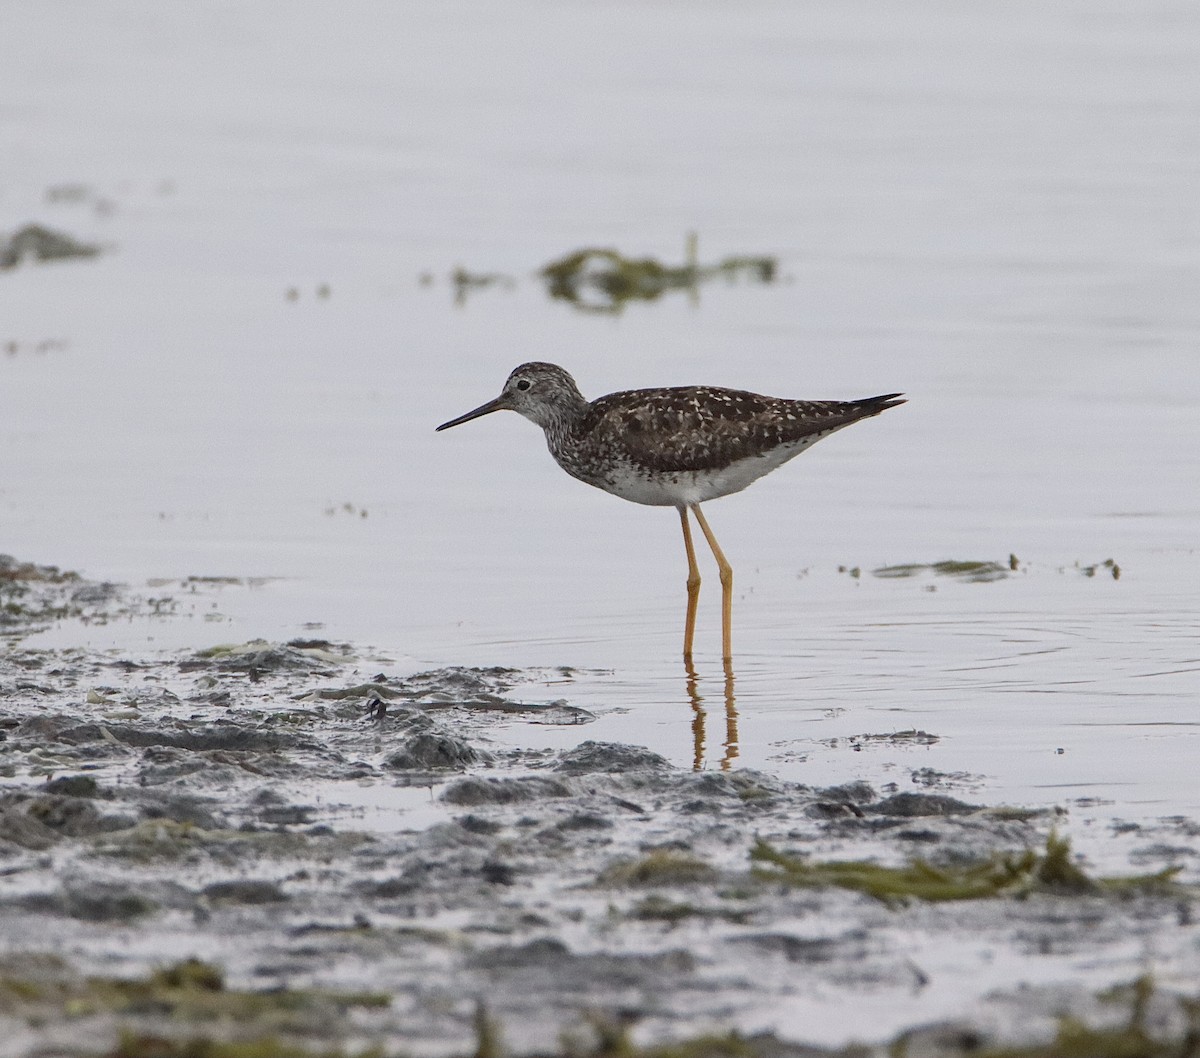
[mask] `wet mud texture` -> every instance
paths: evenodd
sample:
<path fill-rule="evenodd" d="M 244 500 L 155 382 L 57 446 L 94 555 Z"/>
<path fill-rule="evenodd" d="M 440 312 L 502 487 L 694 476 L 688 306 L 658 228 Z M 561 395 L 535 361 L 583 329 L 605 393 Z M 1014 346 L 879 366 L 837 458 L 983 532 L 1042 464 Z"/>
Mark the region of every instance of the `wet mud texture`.
<path fill-rule="evenodd" d="M 832 1054 L 802 1047 L 806 1018 L 823 1005 L 857 1014 L 844 1035 L 887 1049 L 870 1009 L 944 995 L 932 1024 L 906 1024 L 905 1053 L 970 1054 L 999 1042 L 1055 1038 L 1065 1015 L 1106 1025 L 1128 1019 L 1130 1007 L 1097 999 L 1099 989 L 1138 978 L 1150 950 L 1164 982 L 1139 1009 L 1144 1024 L 1181 1041 L 1188 1012 L 1170 985 L 1199 979 L 1200 941 L 1194 891 L 1166 875 L 1118 890 L 1039 877 L 991 898 L 936 901 L 849 888 L 818 864 L 865 860 L 904 867 L 915 858 L 951 872 L 992 857 L 1046 849 L 1053 818 L 978 805 L 949 791 L 882 794 L 861 783 L 816 790 L 757 773 L 684 771 L 644 748 L 588 739 L 589 714 L 558 699 L 571 673 L 452 668 L 404 676 L 374 670 L 346 647 L 314 640 L 145 657 L 29 649 L 12 639 L 0 657 L 0 1030 L 5 1055 L 135 1053 L 136 1040 L 160 1040 L 163 1055 L 203 1046 L 260 1046 L 254 1053 L 474 1054 L 500 1044 L 508 1054 L 596 1052 L 740 1031 L 739 1048 L 694 1053 Z M 513 729 L 524 723 L 578 726 L 574 747 L 556 753 L 513 748 Z M 1170 841 L 1196 846 L 1200 828 L 1175 829 Z M 513 695 L 543 679 L 545 701 Z M 1025 978 L 1059 984 L 1020 989 Z"/>

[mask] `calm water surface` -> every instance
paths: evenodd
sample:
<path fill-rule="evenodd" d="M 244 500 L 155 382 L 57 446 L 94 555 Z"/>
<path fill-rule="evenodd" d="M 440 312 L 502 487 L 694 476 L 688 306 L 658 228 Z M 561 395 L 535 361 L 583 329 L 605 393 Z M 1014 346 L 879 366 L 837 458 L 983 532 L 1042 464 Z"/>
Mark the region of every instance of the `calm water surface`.
<path fill-rule="evenodd" d="M 529 699 L 565 698 L 600 715 L 588 728 L 510 728 L 514 744 L 570 745 L 585 737 L 645 742 L 681 765 L 756 767 L 802 781 L 913 784 L 918 768 L 957 774 L 959 797 L 1070 807 L 1067 828 L 1095 858 L 1122 857 L 1103 824 L 1200 811 L 1194 765 L 1200 745 L 1200 490 L 1200 197 L 1200 14 L 1192 3 L 1016 3 L 982 9 L 949 3 L 690 4 L 322 5 L 170 7 L 131 1 L 109 5 L 12 3 L 0 52 L 1 230 L 36 220 L 112 247 L 101 259 L 0 273 L 0 521 L 3 551 L 132 584 L 197 574 L 270 579 L 201 597 L 193 614 L 170 622 L 53 629 L 35 643 L 168 649 L 317 634 L 371 646 L 404 670 L 454 664 L 573 667 L 571 681 L 523 688 Z M 733 711 L 719 659 L 719 585 L 707 565 L 694 680 L 679 660 L 685 563 L 674 512 L 623 504 L 564 476 L 530 423 L 498 415 L 436 437 L 433 426 L 494 396 L 511 366 L 529 358 L 562 362 L 589 395 L 642 385 L 712 382 L 794 397 L 847 398 L 905 389 L 910 404 L 838 435 L 708 515 L 736 571 Z M 737 252 L 777 254 L 783 279 L 770 287 L 714 286 L 604 316 L 547 300 L 531 272 L 570 249 L 597 244 L 676 261 L 691 229 L 706 260 Z M 1000 583 L 872 577 L 883 564 L 1007 558 L 1022 567 Z M 446 276 L 455 265 L 512 275 L 516 287 L 481 291 L 456 307 Z M 938 739 L 863 740 L 910 729 Z M 1078 569 L 1113 558 L 1122 577 Z"/>

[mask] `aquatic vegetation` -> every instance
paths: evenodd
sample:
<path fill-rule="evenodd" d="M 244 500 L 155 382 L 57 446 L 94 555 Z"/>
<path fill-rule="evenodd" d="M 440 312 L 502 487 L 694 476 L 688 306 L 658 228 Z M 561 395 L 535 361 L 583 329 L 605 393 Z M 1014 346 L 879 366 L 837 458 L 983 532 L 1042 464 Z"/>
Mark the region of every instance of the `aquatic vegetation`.
<path fill-rule="evenodd" d="M 192 958 L 160 969 L 151 974 L 150 983 L 158 987 L 176 989 L 195 988 L 203 991 L 222 992 L 225 986 L 223 973 L 217 966 Z"/>
<path fill-rule="evenodd" d="M 105 1058 L 383 1058 L 383 1052 L 375 1048 L 364 1051 L 348 1052 L 340 1048 L 315 1050 L 271 1037 L 245 1041 L 226 1041 L 207 1038 L 192 1038 L 180 1041 L 168 1040 L 156 1035 L 124 1032 L 115 1048 L 106 1054 Z"/>
<path fill-rule="evenodd" d="M 93 841 L 95 855 L 142 864 L 147 864 L 212 857 L 223 859 L 236 858 L 293 857 L 316 856 L 347 852 L 361 846 L 368 838 L 364 835 L 349 831 L 333 834 L 287 832 L 283 830 L 241 830 L 207 829 L 189 822 L 162 818 L 144 820 L 130 828 L 99 835 Z"/>
<path fill-rule="evenodd" d="M 0 584 L 11 584 L 21 582 L 40 582 L 58 584 L 70 582 L 79 582 L 81 579 L 78 573 L 71 571 L 64 571 L 53 565 L 40 566 L 34 563 L 19 561 L 8 555 L 0 555 Z"/>
<path fill-rule="evenodd" d="M 867 746 L 923 746 L 934 745 L 940 741 L 940 737 L 920 729 L 910 728 L 893 732 L 877 733 L 867 733 L 841 738 L 835 737 L 819 740 L 824 745 L 834 749 L 843 744 L 856 751 L 860 751 Z"/>
<path fill-rule="evenodd" d="M 1000 853 L 965 864 L 937 865 L 918 858 L 896 868 L 862 860 L 812 861 L 805 857 L 781 852 L 759 839 L 751 850 L 751 860 L 760 865 L 752 872 L 761 879 L 801 887 L 837 887 L 859 891 L 887 903 L 912 898 L 930 902 L 979 899 L 1039 892 L 1071 895 L 1168 891 L 1179 869 L 1174 867 L 1149 875 L 1092 879 L 1072 860 L 1069 840 L 1050 833 L 1043 852 L 1028 849 L 1018 852 Z"/>
<path fill-rule="evenodd" d="M 1012 569 L 1015 556 L 1010 556 L 1009 562 L 1003 564 L 995 561 L 947 560 L 931 563 L 910 563 L 884 566 L 871 570 L 874 576 L 887 579 L 910 578 L 927 572 L 940 576 L 948 576 L 971 582 L 990 582 L 1006 578 Z"/>
<path fill-rule="evenodd" d="M 19 340 L 10 338 L 0 343 L 0 348 L 7 357 L 14 357 L 20 354 L 28 354 L 43 355 L 49 352 L 60 352 L 69 348 L 70 343 L 66 339 L 56 338 L 44 338 Z"/>
<path fill-rule="evenodd" d="M 327 300 L 331 297 L 332 293 L 331 285 L 323 282 L 317 285 L 315 289 L 315 294 L 318 299 Z M 287 290 L 285 294 L 286 299 L 291 302 L 297 301 L 301 296 L 301 288 L 296 286 L 290 286 Z"/>
<path fill-rule="evenodd" d="M 1084 576 L 1091 577 L 1095 577 L 1099 571 L 1104 570 L 1110 573 L 1112 579 L 1116 580 L 1120 578 L 1121 574 L 1121 568 L 1111 557 L 1102 562 L 1081 566 L 1077 565 L 1077 567 Z"/>
<path fill-rule="evenodd" d="M 1062 1017 L 1054 1040 L 1011 1047 L 989 1045 L 980 1039 L 962 1050 L 980 1058 L 1192 1058 L 1195 1054 L 1200 1003 L 1182 996 L 1176 999 L 1186 1028 L 1176 1037 L 1150 1026 L 1147 1012 L 1155 992 L 1153 979 L 1147 975 L 1100 998 L 1129 1004 L 1129 1019 L 1112 1026 L 1092 1027 L 1073 1017 Z M 773 1034 L 710 1033 L 676 1041 L 639 1046 L 631 1037 L 631 1027 L 624 1019 L 588 1011 L 580 1028 L 563 1034 L 558 1048 L 547 1055 L 568 1058 L 766 1058 L 771 1055 L 801 1053 L 817 1058 L 858 1058 L 881 1053 L 903 1058 L 911 1052 L 928 1053 L 928 1041 L 920 1038 L 919 1032 L 904 1032 L 881 1049 L 852 1046 L 841 1048 L 798 1047 L 785 1043 Z M 109 1058 L 350 1058 L 345 1050 L 312 1049 L 271 1036 L 243 1042 L 226 1042 L 203 1038 L 175 1041 L 126 1031 Z M 505 1053 L 500 1025 L 481 1002 L 476 1005 L 474 1058 L 496 1058 Z M 380 1058 L 384 1052 L 375 1049 L 351 1052 L 357 1058 Z"/>
<path fill-rule="evenodd" d="M 740 800 L 744 802 L 768 802 L 774 799 L 775 795 L 773 791 L 762 786 L 756 783 L 749 783 L 751 784 L 738 788 L 737 795 Z"/>
<path fill-rule="evenodd" d="M 578 308 L 594 311 L 617 312 L 629 300 L 653 300 L 672 290 L 695 290 L 700 283 L 721 277 L 731 280 L 743 279 L 762 284 L 772 283 L 777 278 L 778 264 L 773 256 L 733 255 L 711 265 L 700 265 L 696 258 L 695 237 L 690 236 L 686 261 L 679 265 L 667 265 L 653 258 L 629 258 L 610 248 L 586 248 L 575 251 L 543 267 L 540 273 L 552 298 L 566 300 Z"/>
<path fill-rule="evenodd" d="M 648 921 L 662 921 L 673 925 L 688 918 L 704 916 L 704 910 L 691 903 L 672 901 L 656 894 L 651 894 L 640 901 L 630 909 L 629 914 L 631 918 Z"/>
<path fill-rule="evenodd" d="M 476 1045 L 473 1058 L 503 1058 L 505 1051 L 500 1025 L 490 1014 L 484 1001 L 480 999 L 476 1003 L 474 1022 Z"/>
<path fill-rule="evenodd" d="M 604 870 L 599 879 L 602 884 L 620 887 L 666 885 L 684 885 L 712 881 L 716 876 L 716 870 L 704 861 L 690 854 L 667 849 L 655 849 L 638 860 L 617 862 Z"/>
<path fill-rule="evenodd" d="M 37 224 L 27 224 L 6 238 L 0 238 L 0 270 L 9 269 L 28 261 L 48 261 L 79 257 L 89 258 L 100 254 L 99 246 L 82 242 L 72 237 Z"/>
<path fill-rule="evenodd" d="M 449 278 L 455 292 L 455 305 L 464 305 L 470 293 L 490 287 L 497 287 L 501 289 L 511 289 L 515 287 L 515 281 L 512 277 L 499 273 L 472 272 L 460 266 L 453 270 Z"/>
<path fill-rule="evenodd" d="M 651 893 L 642 898 L 627 911 L 627 917 L 635 920 L 663 922 L 673 926 L 685 920 L 693 918 L 724 921 L 743 925 L 751 916 L 751 912 L 747 909 L 702 906 L 694 903 L 674 901 L 656 893 Z"/>
<path fill-rule="evenodd" d="M 884 579 L 898 579 L 911 578 L 926 574 L 949 577 L 968 582 L 991 582 L 1007 578 L 1011 573 L 1029 571 L 1015 554 L 1010 554 L 1006 562 L 986 560 L 946 560 L 929 563 L 905 563 L 882 566 L 871 571 L 874 576 Z M 1084 576 L 1090 578 L 1107 571 L 1113 579 L 1120 579 L 1122 569 L 1112 558 L 1088 565 L 1077 563 L 1073 567 L 1058 567 L 1058 573 L 1064 573 L 1072 568 Z M 838 572 L 847 572 L 852 576 L 859 576 L 859 568 L 848 569 L 844 566 L 838 566 Z"/>
<path fill-rule="evenodd" d="M 1143 975 L 1132 982 L 1101 994 L 1099 1000 L 1129 1004 L 1129 1020 L 1116 1025 L 1094 1028 L 1074 1017 L 1065 1016 L 1060 1019 L 1055 1038 L 1049 1042 L 1015 1046 L 987 1046 L 971 1051 L 979 1058 L 1192 1058 L 1200 1052 L 1200 1000 L 1182 996 L 1173 997 L 1179 1009 L 1184 1029 L 1181 1038 L 1164 1035 L 1160 1026 L 1156 1030 L 1149 1025 L 1148 1011 L 1155 994 L 1154 979 L 1149 975 Z M 906 1054 L 903 1037 L 892 1045 L 889 1053 L 899 1056 Z"/>
<path fill-rule="evenodd" d="M 167 965 L 138 978 L 79 976 L 60 958 L 33 954 L 9 959 L 0 969 L 0 1011 L 28 1019 L 87 1018 L 106 1014 L 121 1018 L 117 1046 L 105 1053 L 123 1058 L 283 1058 L 290 1055 L 314 1058 L 343 1052 L 310 1049 L 295 1042 L 280 1042 L 286 1035 L 318 1035 L 329 1018 L 352 1009 L 380 1009 L 390 1006 L 391 996 L 376 992 L 341 992 L 319 989 L 276 988 L 260 991 L 229 988 L 219 967 L 194 958 Z M 151 1034 L 130 1027 L 146 1016 L 171 1029 L 169 1037 L 158 1031 Z M 220 1042 L 197 1034 L 209 1024 L 220 1025 Z M 241 1039 L 231 1038 L 230 1027 L 236 1028 Z M 27 968 L 24 974 L 15 973 L 17 966 Z"/>

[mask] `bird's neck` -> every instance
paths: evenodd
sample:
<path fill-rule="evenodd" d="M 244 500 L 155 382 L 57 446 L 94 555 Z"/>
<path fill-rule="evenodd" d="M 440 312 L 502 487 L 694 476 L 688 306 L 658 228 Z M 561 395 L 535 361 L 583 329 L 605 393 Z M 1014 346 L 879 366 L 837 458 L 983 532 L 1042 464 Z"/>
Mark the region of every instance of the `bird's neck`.
<path fill-rule="evenodd" d="M 548 444 L 552 451 L 559 449 L 568 444 L 578 432 L 590 406 L 582 396 L 577 393 L 566 399 L 556 400 L 553 406 L 546 406 L 542 408 L 537 422 L 544 430 Z"/>

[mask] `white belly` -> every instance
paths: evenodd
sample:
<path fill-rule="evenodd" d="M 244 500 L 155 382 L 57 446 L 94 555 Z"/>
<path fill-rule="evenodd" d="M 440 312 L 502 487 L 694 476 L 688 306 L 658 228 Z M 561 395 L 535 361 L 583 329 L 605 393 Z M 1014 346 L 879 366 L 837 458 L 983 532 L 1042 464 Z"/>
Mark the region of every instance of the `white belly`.
<path fill-rule="evenodd" d="M 604 482 L 589 482 L 621 498 L 640 504 L 677 507 L 700 503 L 741 491 L 756 480 L 796 456 L 825 434 L 819 434 L 774 449 L 766 453 L 741 459 L 726 466 L 709 470 L 660 473 L 650 476 L 636 466 L 626 465 L 615 469 Z"/>

